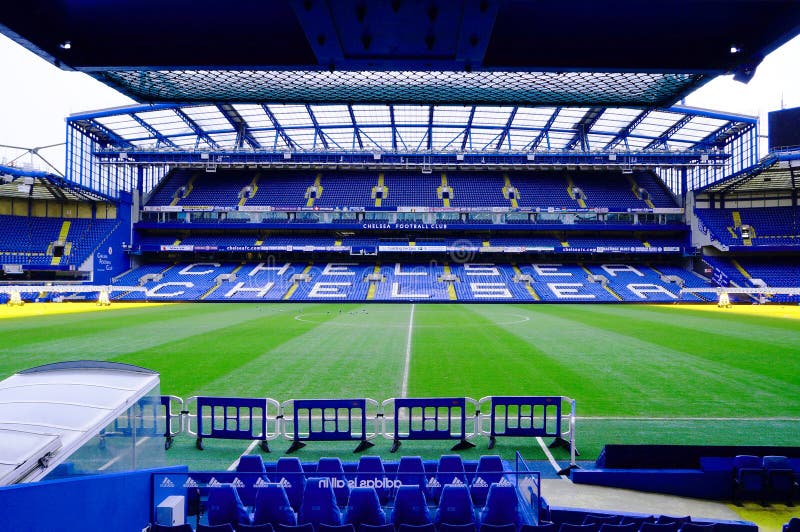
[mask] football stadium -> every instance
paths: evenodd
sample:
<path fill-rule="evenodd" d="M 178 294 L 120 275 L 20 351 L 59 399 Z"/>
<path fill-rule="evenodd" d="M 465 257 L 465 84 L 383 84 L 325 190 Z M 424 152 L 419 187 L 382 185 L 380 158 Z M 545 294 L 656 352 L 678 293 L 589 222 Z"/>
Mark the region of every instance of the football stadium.
<path fill-rule="evenodd" d="M 79 110 L 65 117 L 65 165 L 36 168 L 15 157 L 0 159 L 0 529 L 29 531 L 328 532 L 800 532 L 800 274 L 800 108 L 772 109 L 767 118 L 687 106 L 684 98 L 724 75 L 748 84 L 765 58 L 800 33 L 800 4 L 794 0 L 622 0 L 545 2 L 509 0 L 277 0 L 97 2 L 40 0 L 0 8 L 0 33 L 53 66 L 93 78 L 135 102 L 121 107 Z"/>

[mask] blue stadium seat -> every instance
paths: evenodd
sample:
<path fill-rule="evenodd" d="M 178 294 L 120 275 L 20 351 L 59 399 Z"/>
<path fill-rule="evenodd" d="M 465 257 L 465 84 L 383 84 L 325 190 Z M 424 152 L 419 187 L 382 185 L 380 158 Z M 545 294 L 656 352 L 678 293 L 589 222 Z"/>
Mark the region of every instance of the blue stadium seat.
<path fill-rule="evenodd" d="M 360 487 L 367 485 L 366 483 L 372 482 L 376 486 L 375 490 L 378 495 L 381 505 L 385 505 L 388 502 L 391 492 L 385 485 L 388 480 L 381 457 L 379 456 L 360 456 L 357 468 L 356 485 Z"/>
<path fill-rule="evenodd" d="M 645 522 L 640 525 L 639 532 L 678 532 L 680 526 L 676 523 L 663 523 L 649 522 Z"/>
<path fill-rule="evenodd" d="M 437 532 L 436 527 L 431 523 L 420 525 L 401 524 L 398 528 L 398 532 Z"/>
<path fill-rule="evenodd" d="M 315 532 L 315 527 L 310 523 L 306 523 L 295 526 L 285 525 L 280 524 L 274 527 L 275 532 Z"/>
<path fill-rule="evenodd" d="M 459 525 L 443 523 L 438 526 L 438 532 L 477 532 L 477 528 L 474 523 L 462 524 Z M 517 532 L 512 530 L 511 532 Z"/>
<path fill-rule="evenodd" d="M 540 521 L 538 525 L 528 524 L 523 524 L 520 528 L 520 532 L 558 532 L 558 527 L 555 523 L 547 521 Z"/>
<path fill-rule="evenodd" d="M 678 532 L 713 532 L 716 528 L 715 523 L 701 523 L 687 522 L 682 524 Z"/>
<path fill-rule="evenodd" d="M 207 525 L 202 523 L 197 525 L 196 532 L 235 532 L 234 526 L 229 523 L 220 524 L 216 525 Z"/>
<path fill-rule="evenodd" d="M 480 528 L 480 532 L 517 532 L 517 527 L 513 524 L 501 524 L 499 525 L 483 523 Z M 459 525 L 462 527 L 467 527 L 470 525 Z M 469 532 L 465 530 L 464 532 Z"/>
<path fill-rule="evenodd" d="M 635 516 L 623 516 L 620 521 L 620 524 L 632 524 L 636 525 L 636 529 L 638 530 L 644 522 L 649 522 L 654 523 L 656 519 L 652 516 L 641 517 Z"/>
<path fill-rule="evenodd" d="M 317 532 L 356 532 L 355 528 L 352 524 L 348 523 L 339 525 L 331 525 L 323 523 L 317 526 Z"/>
<path fill-rule="evenodd" d="M 421 457 L 417 456 L 404 456 L 400 458 L 398 466 L 396 480 L 398 480 L 404 485 L 418 485 L 421 489 L 426 497 L 430 494 L 427 485 L 427 480 L 423 461 Z"/>
<path fill-rule="evenodd" d="M 600 525 L 600 532 L 637 532 L 639 527 L 635 523 L 619 524 L 608 523 L 604 523 Z"/>
<path fill-rule="evenodd" d="M 518 499 L 515 487 L 510 484 L 505 484 L 493 483 L 490 488 L 486 501 L 485 507 L 481 513 L 480 520 L 482 524 L 499 525 L 512 524 L 515 528 L 519 525 L 521 521 L 518 510 Z"/>
<path fill-rule="evenodd" d="M 149 528 L 149 532 L 194 532 L 190 524 L 186 524 L 177 525 L 173 526 L 160 524 L 156 523 L 152 523 Z"/>
<path fill-rule="evenodd" d="M 217 525 L 230 524 L 233 528 L 240 523 L 246 524 L 250 524 L 250 518 L 235 488 L 231 485 L 227 484 L 209 488 L 208 500 L 206 504 L 207 508 L 207 516 L 209 525 Z"/>
<path fill-rule="evenodd" d="M 337 505 L 333 488 L 328 478 L 316 477 L 308 478 L 304 492 L 303 498 L 298 516 L 298 521 L 300 524 L 311 523 L 315 528 L 322 524 L 334 525 L 335 526 L 341 525 L 341 513 Z"/>
<path fill-rule="evenodd" d="M 346 478 L 341 460 L 335 457 L 331 458 L 324 457 L 319 459 L 317 469 L 316 476 L 321 477 L 325 477 L 331 480 L 330 482 L 339 481 L 342 486 L 334 486 L 334 491 L 337 503 L 341 508 L 347 505 L 350 489 Z"/>
<path fill-rule="evenodd" d="M 244 482 L 245 486 L 238 487 L 237 490 L 244 506 L 253 506 L 255 502 L 257 488 L 253 485 L 259 481 L 258 475 L 245 475 L 241 480 Z M 257 455 L 242 455 L 239 460 L 236 467 L 236 472 L 255 473 L 265 473 L 266 470 L 261 456 Z M 269 478 L 265 475 L 261 475 L 259 483 L 269 482 Z"/>
<path fill-rule="evenodd" d="M 441 523 L 456 524 L 463 524 L 474 523 L 477 521 L 475 511 L 467 485 L 448 484 L 443 487 L 438 507 L 435 516 L 434 521 L 437 525 Z"/>
<path fill-rule="evenodd" d="M 685 524 L 691 522 L 691 516 L 678 516 L 660 515 L 656 520 L 656 524 L 677 524 L 679 528 Z"/>
<path fill-rule="evenodd" d="M 255 524 L 251 525 L 241 524 L 237 525 L 236 532 L 274 532 L 274 527 L 270 524 L 266 523 L 264 524 Z"/>
<path fill-rule="evenodd" d="M 358 527 L 358 532 L 395 532 L 394 524 L 389 523 L 381 525 L 371 525 L 363 524 Z"/>
<path fill-rule="evenodd" d="M 748 494 L 758 497 L 764 505 L 764 474 L 762 461 L 759 457 L 751 455 L 739 455 L 734 458 L 733 469 L 733 497 L 734 503 L 739 504 L 742 494 Z"/>
<path fill-rule="evenodd" d="M 439 460 L 437 465 L 437 469 L 435 477 L 439 486 L 434 487 L 431 492 L 435 501 L 438 500 L 441 493 L 444 487 L 451 484 L 467 486 L 467 479 L 462 459 L 460 455 L 442 455 Z"/>
<path fill-rule="evenodd" d="M 255 498 L 253 524 L 263 524 L 268 523 L 274 526 L 280 524 L 293 526 L 297 525 L 297 519 L 296 514 L 291 505 L 284 487 L 276 483 L 270 483 L 265 486 L 258 488 Z"/>
<path fill-rule="evenodd" d="M 501 458 L 496 455 L 484 455 L 480 457 L 477 467 L 475 475 L 470 484 L 470 490 L 473 501 L 476 506 L 484 506 L 491 484 L 500 482 L 503 477 L 503 466 Z"/>
<path fill-rule="evenodd" d="M 378 526 L 386 523 L 386 517 L 375 489 L 370 487 L 357 487 L 351 490 L 344 521 L 358 527 L 363 524 Z"/>
<path fill-rule="evenodd" d="M 397 528 L 401 525 L 413 525 L 415 526 L 428 524 L 432 522 L 430 514 L 427 507 L 427 502 L 422 487 L 415 485 L 405 485 L 399 487 L 396 494 L 391 515 L 391 521 Z"/>
<path fill-rule="evenodd" d="M 800 532 L 800 517 L 793 517 L 787 523 L 782 526 L 782 532 Z"/>
<path fill-rule="evenodd" d="M 295 457 L 280 457 L 276 463 L 276 480 L 284 487 L 292 507 L 296 512 L 299 511 L 306 483 L 306 477 L 301 463 L 299 459 Z"/>
<path fill-rule="evenodd" d="M 795 490 L 797 486 L 793 469 L 787 457 L 783 456 L 768 455 L 764 457 L 762 463 L 765 477 L 764 479 L 768 497 L 772 499 L 782 495 L 788 506 L 793 506 L 793 501 Z"/>
<path fill-rule="evenodd" d="M 595 524 L 599 526 L 605 524 L 620 524 L 621 520 L 620 516 L 616 515 L 598 514 L 589 514 L 584 517 L 582 524 Z"/>

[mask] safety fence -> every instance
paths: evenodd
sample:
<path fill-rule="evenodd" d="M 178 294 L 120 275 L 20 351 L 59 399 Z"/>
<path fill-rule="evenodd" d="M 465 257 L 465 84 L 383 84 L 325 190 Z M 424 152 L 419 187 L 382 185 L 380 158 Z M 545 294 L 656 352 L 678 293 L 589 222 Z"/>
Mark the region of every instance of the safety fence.
<path fill-rule="evenodd" d="M 273 399 L 195 396 L 185 400 L 175 396 L 162 396 L 160 405 L 165 425 L 166 448 L 170 447 L 175 436 L 184 432 L 195 437 L 198 449 L 202 450 L 206 439 L 224 439 L 259 440 L 263 450 L 269 453 L 269 442 L 281 438 L 292 442 L 286 453 L 291 453 L 314 441 L 357 441 L 356 453 L 373 445 L 372 440 L 381 437 L 393 441 L 392 452 L 396 451 L 404 440 L 456 440 L 452 451 L 475 447 L 471 440 L 478 436 L 489 437 L 489 449 L 494 447 L 497 438 L 554 438 L 551 446 L 560 446 L 571 450 L 571 464 L 575 464 L 575 399 L 559 396 L 489 396 L 476 400 L 468 397 L 392 398 L 380 402 L 367 398 L 343 399 L 292 399 L 282 402 Z"/>

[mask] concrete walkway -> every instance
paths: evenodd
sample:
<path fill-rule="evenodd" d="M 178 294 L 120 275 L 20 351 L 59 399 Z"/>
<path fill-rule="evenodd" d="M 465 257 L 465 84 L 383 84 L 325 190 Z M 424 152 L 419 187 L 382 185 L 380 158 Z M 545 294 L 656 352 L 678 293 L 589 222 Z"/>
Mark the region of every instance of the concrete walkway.
<path fill-rule="evenodd" d="M 607 512 L 625 512 L 657 515 L 690 516 L 701 519 L 741 520 L 740 516 L 723 503 L 661 494 L 647 493 L 629 490 L 573 483 L 565 479 L 542 479 L 542 495 L 551 506 L 568 507 L 601 510 Z"/>

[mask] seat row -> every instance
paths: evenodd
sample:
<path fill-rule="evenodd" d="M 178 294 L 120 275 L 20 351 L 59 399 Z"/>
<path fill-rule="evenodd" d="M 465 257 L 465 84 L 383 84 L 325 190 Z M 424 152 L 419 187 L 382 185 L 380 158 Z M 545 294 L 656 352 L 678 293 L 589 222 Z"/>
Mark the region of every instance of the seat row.
<path fill-rule="evenodd" d="M 311 525 L 316 532 L 321 532 L 327 527 L 351 526 L 358 530 L 364 525 L 376 527 L 391 525 L 396 528 L 406 525 L 415 526 L 437 525 L 470 526 L 506 526 L 509 532 L 516 532 L 523 520 L 520 515 L 516 488 L 509 483 L 491 483 L 485 507 L 480 512 L 474 506 L 467 486 L 450 484 L 443 486 L 438 505 L 433 509 L 429 508 L 424 492 L 419 485 L 402 485 L 397 490 L 389 512 L 382 508 L 375 487 L 356 487 L 351 490 L 346 508 L 340 511 L 330 479 L 323 477 L 311 477 L 306 484 L 300 510 L 295 512 L 282 485 L 277 483 L 265 483 L 257 489 L 252 514 L 243 504 L 236 489 L 230 483 L 210 488 L 206 508 L 206 520 L 209 525 L 230 525 L 235 531 L 251 525 L 289 526 Z"/>
<path fill-rule="evenodd" d="M 760 499 L 762 505 L 766 505 L 767 500 L 783 495 L 787 505 L 792 506 L 795 492 L 798 487 L 798 479 L 788 458 L 784 456 L 768 456 L 760 457 L 752 455 L 739 455 L 734 458 L 733 471 L 733 501 L 738 504 L 745 495 Z"/>
<path fill-rule="evenodd" d="M 581 523 L 562 523 L 558 524 L 544 521 L 535 526 L 531 526 L 524 532 L 713 532 L 717 525 L 712 522 L 693 522 L 691 516 L 642 516 L 599 514 L 587 514 Z"/>
<path fill-rule="evenodd" d="M 397 464 L 397 471 L 387 472 L 379 456 L 361 456 L 354 473 L 346 473 L 340 458 L 320 458 L 313 470 L 307 473 L 299 459 L 295 457 L 281 457 L 275 464 L 274 474 L 268 471 L 260 455 L 243 455 L 236 466 L 236 472 L 254 474 L 264 482 L 270 482 L 268 475 L 285 490 L 293 509 L 298 512 L 303 501 L 304 493 L 310 477 L 330 479 L 338 506 L 345 507 L 348 503 L 352 485 L 374 487 L 381 505 L 387 505 L 397 492 L 397 485 L 417 485 L 425 497 L 435 503 L 439 501 L 443 486 L 453 484 L 467 486 L 474 505 L 483 506 L 486 502 L 490 484 L 504 482 L 504 467 L 499 455 L 485 455 L 480 457 L 474 472 L 467 475 L 461 455 L 442 455 L 436 464 L 435 472 L 428 474 L 421 456 L 402 456 Z M 237 491 L 246 506 L 253 506 L 258 488 L 251 482 L 247 485 L 238 487 Z"/>

